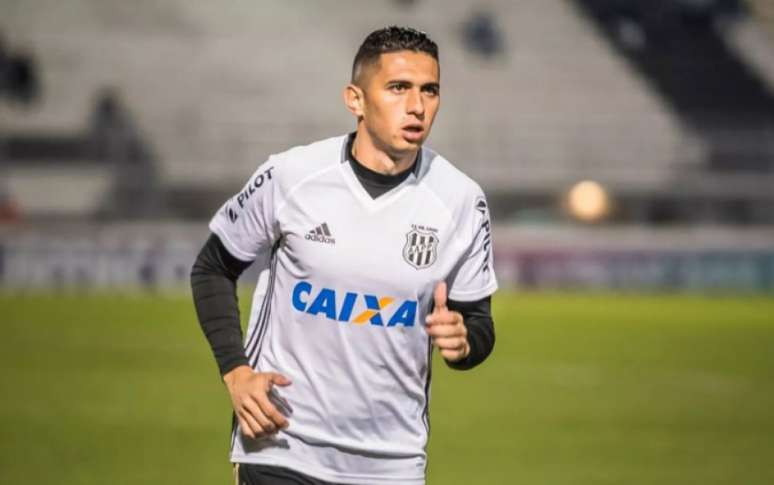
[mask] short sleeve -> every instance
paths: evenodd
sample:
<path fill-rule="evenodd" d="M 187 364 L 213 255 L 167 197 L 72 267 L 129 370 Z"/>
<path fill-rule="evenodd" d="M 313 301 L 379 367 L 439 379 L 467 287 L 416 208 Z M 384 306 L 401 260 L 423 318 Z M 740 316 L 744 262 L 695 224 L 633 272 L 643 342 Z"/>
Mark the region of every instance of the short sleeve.
<path fill-rule="evenodd" d="M 253 261 L 261 253 L 272 247 L 278 237 L 275 210 L 277 205 L 278 191 L 275 166 L 271 158 L 260 166 L 245 185 L 242 190 L 225 202 L 212 219 L 209 225 L 210 230 L 218 236 L 223 244 L 234 257 L 244 261 Z"/>
<path fill-rule="evenodd" d="M 467 249 L 455 266 L 448 279 L 449 291 L 449 299 L 460 301 L 473 301 L 481 299 L 494 293 L 498 287 L 493 265 L 491 225 L 488 205 L 483 193 L 479 192 L 476 196 L 473 204 L 466 209 L 461 226 L 462 233 L 468 235 L 468 242 Z"/>

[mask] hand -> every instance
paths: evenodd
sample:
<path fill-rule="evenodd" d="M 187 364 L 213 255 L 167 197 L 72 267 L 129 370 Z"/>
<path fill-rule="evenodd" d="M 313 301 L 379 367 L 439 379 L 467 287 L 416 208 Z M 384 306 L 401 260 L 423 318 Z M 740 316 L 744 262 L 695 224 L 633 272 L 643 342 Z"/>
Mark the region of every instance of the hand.
<path fill-rule="evenodd" d="M 457 362 L 467 357 L 470 352 L 470 346 L 467 340 L 467 331 L 462 316 L 459 312 L 449 311 L 446 305 L 447 301 L 447 290 L 445 282 L 439 282 L 436 286 L 434 292 L 434 311 L 426 317 L 426 331 L 431 338 L 434 346 L 438 348 L 442 356 L 449 362 Z"/>
<path fill-rule="evenodd" d="M 243 434 L 253 439 L 270 435 L 288 426 L 288 421 L 277 409 L 268 397 L 273 385 L 286 386 L 291 384 L 290 380 L 280 374 L 271 372 L 264 373 L 256 372 L 245 364 L 226 373 L 223 378 L 229 392 L 234 410 Z"/>

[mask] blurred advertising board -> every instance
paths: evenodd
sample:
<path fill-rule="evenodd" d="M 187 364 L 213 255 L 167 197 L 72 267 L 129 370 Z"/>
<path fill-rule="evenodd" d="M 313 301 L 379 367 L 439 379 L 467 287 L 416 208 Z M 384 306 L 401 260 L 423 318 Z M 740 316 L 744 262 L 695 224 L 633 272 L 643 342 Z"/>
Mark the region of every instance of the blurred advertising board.
<path fill-rule="evenodd" d="M 517 251 L 504 250 L 497 255 L 500 273 L 508 276 L 508 282 L 522 288 L 535 289 L 559 289 L 582 288 L 615 289 L 690 290 L 713 289 L 752 291 L 774 291 L 774 251 L 718 250 L 640 251 L 636 250 L 604 251 L 588 252 L 569 249 L 548 251 L 535 250 Z"/>
<path fill-rule="evenodd" d="M 644 228 L 512 227 L 494 226 L 496 272 L 501 286 L 528 289 L 700 290 L 709 289 L 774 292 L 774 230 L 741 230 L 737 228 L 715 228 L 657 231 Z M 72 288 L 187 288 L 191 265 L 207 236 L 207 223 L 156 222 L 152 223 L 125 223 L 0 227 L 0 285 L 4 288 L 39 288 L 43 289 Z M 257 279 L 257 268 L 250 268 L 241 279 L 251 285 Z"/>

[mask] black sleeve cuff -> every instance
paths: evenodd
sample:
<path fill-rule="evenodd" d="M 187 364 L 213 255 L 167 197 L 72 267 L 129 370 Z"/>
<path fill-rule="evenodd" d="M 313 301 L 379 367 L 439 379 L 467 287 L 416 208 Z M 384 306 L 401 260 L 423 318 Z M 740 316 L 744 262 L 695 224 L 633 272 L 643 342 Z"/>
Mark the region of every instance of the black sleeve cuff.
<path fill-rule="evenodd" d="M 449 367 L 456 370 L 469 370 L 481 364 L 492 352 L 495 341 L 494 325 L 491 313 L 491 297 L 488 296 L 480 300 L 469 302 L 462 302 L 448 299 L 448 309 L 461 313 L 468 333 L 467 337 L 470 348 L 470 352 L 467 357 L 459 361 L 453 362 L 445 361 Z"/>

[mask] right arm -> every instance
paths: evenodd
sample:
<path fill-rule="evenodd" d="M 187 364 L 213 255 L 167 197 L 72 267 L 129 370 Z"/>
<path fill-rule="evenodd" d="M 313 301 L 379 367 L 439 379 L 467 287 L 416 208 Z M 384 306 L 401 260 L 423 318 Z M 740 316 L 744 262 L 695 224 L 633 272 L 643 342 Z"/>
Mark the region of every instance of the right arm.
<path fill-rule="evenodd" d="M 274 372 L 255 372 L 250 366 L 244 350 L 236 290 L 237 278 L 254 260 L 271 248 L 278 237 L 274 212 L 277 185 L 273 176 L 273 165 L 271 160 L 261 166 L 240 192 L 224 204 L 210 223 L 212 233 L 199 254 L 191 272 L 191 286 L 198 318 L 202 329 L 210 345 L 227 388 L 242 432 L 252 438 L 273 432 L 288 425 L 287 421 L 268 398 L 273 385 L 290 385 L 290 380 Z"/>
<path fill-rule="evenodd" d="M 273 433 L 288 426 L 287 420 L 269 400 L 268 394 L 274 384 L 282 386 L 289 385 L 290 381 L 280 374 L 254 372 L 249 365 L 243 346 L 236 287 L 237 278 L 252 263 L 242 261 L 232 256 L 223 245 L 217 235 L 211 234 L 194 263 L 191 274 L 191 288 L 199 322 L 215 357 L 222 377 L 230 395 L 233 407 L 243 433 L 251 438 Z"/>

